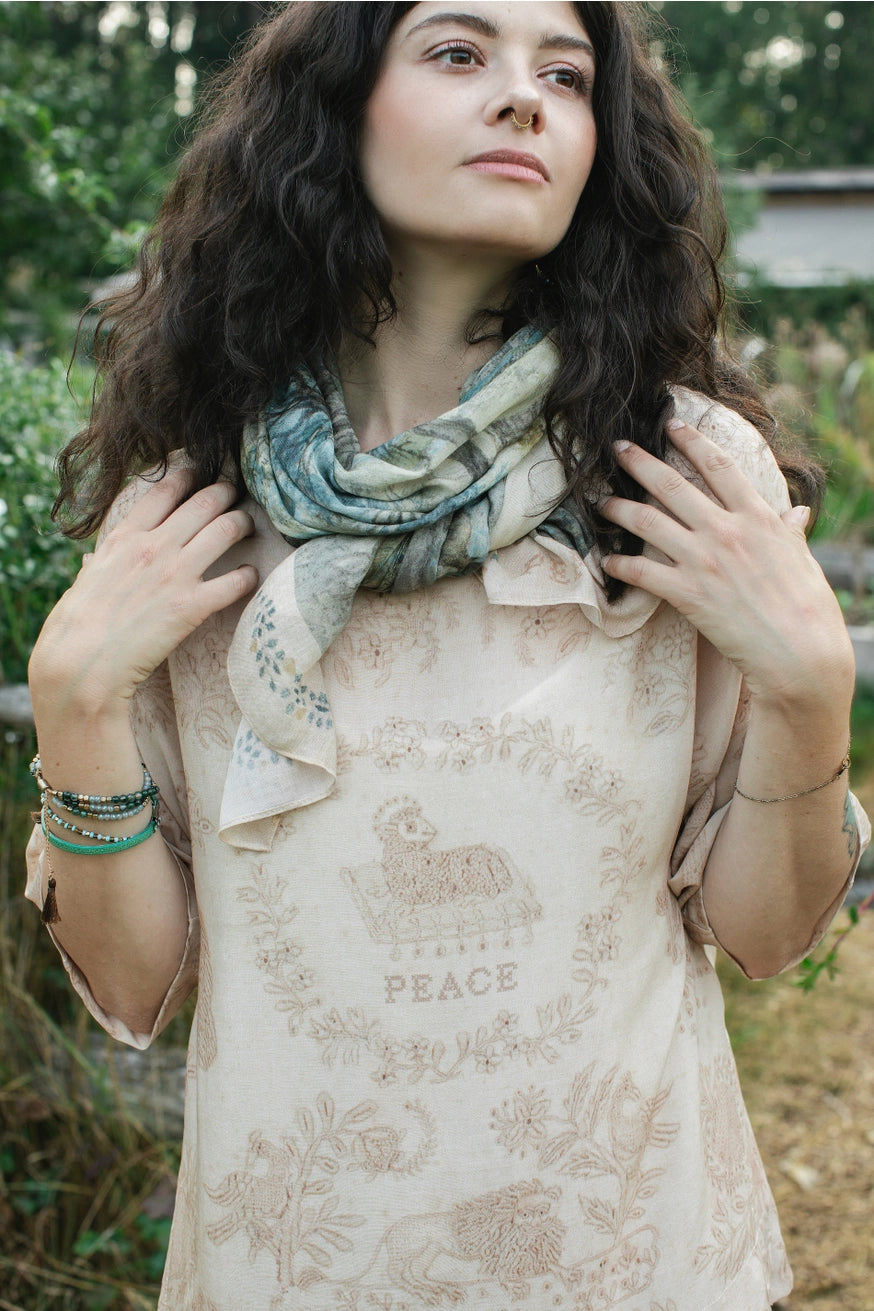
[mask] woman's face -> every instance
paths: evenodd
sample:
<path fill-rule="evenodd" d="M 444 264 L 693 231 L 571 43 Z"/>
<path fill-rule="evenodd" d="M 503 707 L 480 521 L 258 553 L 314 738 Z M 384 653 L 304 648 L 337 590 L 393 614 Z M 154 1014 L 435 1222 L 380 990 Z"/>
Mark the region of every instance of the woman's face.
<path fill-rule="evenodd" d="M 554 248 L 565 234 L 592 167 L 597 142 L 592 99 L 595 70 L 594 51 L 571 3 L 534 2 L 494 3 L 489 0 L 425 0 L 406 14 L 392 33 L 378 80 L 365 110 L 361 144 L 361 166 L 365 188 L 380 217 L 389 248 L 398 251 L 409 245 L 487 253 L 521 263 L 541 257 Z"/>

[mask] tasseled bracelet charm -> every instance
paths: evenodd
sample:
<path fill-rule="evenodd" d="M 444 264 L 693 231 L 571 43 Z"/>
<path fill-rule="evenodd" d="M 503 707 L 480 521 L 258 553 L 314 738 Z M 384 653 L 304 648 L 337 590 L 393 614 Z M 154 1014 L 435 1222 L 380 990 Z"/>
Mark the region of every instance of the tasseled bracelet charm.
<path fill-rule="evenodd" d="M 53 924 L 59 922 L 61 918 L 58 911 L 56 895 L 56 880 L 54 874 L 50 873 L 47 885 L 47 890 L 41 913 L 41 922 L 45 925 Z"/>

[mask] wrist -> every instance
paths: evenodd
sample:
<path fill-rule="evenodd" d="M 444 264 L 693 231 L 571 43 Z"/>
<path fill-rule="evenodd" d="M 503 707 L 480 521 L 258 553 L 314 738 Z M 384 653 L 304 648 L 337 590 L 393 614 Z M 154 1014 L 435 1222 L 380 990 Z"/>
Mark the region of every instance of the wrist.
<path fill-rule="evenodd" d="M 766 685 L 758 687 L 752 679 L 747 680 L 752 715 L 764 720 L 772 719 L 798 728 L 808 736 L 848 722 L 855 689 L 855 658 L 848 637 L 845 649 L 824 664 L 795 675 L 788 673 Z"/>
<path fill-rule="evenodd" d="M 130 692 L 125 689 L 108 687 L 95 668 L 78 670 L 71 664 L 59 663 L 53 653 L 48 657 L 36 646 L 28 666 L 28 678 L 35 723 L 49 725 L 55 723 L 66 725 L 72 720 L 82 725 L 84 731 L 90 732 L 104 724 L 108 726 L 126 724 L 129 716 Z"/>

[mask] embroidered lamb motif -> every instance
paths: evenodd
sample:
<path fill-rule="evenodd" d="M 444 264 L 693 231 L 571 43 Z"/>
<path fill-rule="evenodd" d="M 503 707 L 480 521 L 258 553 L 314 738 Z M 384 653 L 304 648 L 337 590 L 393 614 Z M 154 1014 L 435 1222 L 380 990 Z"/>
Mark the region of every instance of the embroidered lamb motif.
<path fill-rule="evenodd" d="M 383 843 L 384 852 L 383 867 L 387 886 L 394 895 L 411 905 L 446 903 L 470 896 L 496 897 L 511 886 L 512 876 L 505 860 L 499 851 L 490 849 L 481 844 L 435 851 L 429 849 L 437 831 L 423 816 L 420 804 L 408 798 L 389 800 L 376 814 L 374 826 Z"/>
<path fill-rule="evenodd" d="M 512 946 L 511 929 L 525 928 L 527 942 L 532 941 L 531 924 L 542 915 L 541 908 L 528 881 L 522 878 L 506 851 L 477 844 L 435 850 L 432 845 L 439 831 L 424 815 L 420 803 L 407 796 L 391 798 L 376 811 L 373 827 L 383 847 L 383 862 L 341 871 L 373 940 L 393 945 L 392 959 L 399 959 L 401 943 L 412 943 L 420 956 L 422 941 L 438 941 L 437 954 L 444 954 L 447 941 L 455 941 L 459 951 L 465 951 L 464 939 L 500 932 L 503 946 Z"/>

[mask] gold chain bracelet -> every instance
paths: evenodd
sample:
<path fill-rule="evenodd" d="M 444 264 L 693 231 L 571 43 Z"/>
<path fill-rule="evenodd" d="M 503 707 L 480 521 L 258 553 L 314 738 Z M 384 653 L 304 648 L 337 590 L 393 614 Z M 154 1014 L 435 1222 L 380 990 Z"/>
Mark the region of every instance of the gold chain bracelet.
<path fill-rule="evenodd" d="M 735 784 L 734 791 L 743 798 L 759 804 L 772 804 L 786 801 L 811 794 L 825 788 L 835 781 L 848 770 L 850 763 L 850 752 L 848 747 L 847 752 L 836 772 L 823 782 L 807 789 L 780 797 L 772 798 L 764 798 L 754 797 L 744 792 Z"/>

